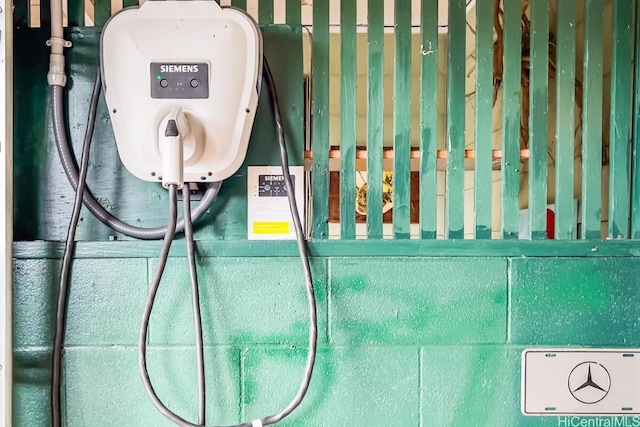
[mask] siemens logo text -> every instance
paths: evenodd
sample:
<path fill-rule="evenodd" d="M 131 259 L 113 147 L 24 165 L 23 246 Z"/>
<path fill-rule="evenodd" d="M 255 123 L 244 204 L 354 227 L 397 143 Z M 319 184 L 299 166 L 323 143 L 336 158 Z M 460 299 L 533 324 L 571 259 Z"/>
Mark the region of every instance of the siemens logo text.
<path fill-rule="evenodd" d="M 177 64 L 173 64 L 169 65 L 160 65 L 160 72 L 167 73 L 167 72 L 171 73 L 176 72 L 185 72 L 194 73 L 198 72 L 198 65 L 191 65 L 185 64 L 181 65 Z"/>

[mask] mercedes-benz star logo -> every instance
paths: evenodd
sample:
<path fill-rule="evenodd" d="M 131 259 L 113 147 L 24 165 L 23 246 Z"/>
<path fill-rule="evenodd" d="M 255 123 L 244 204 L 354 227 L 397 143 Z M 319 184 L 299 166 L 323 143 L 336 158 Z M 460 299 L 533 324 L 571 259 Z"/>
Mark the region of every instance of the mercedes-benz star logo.
<path fill-rule="evenodd" d="M 568 379 L 568 387 L 571 394 L 575 399 L 582 403 L 589 404 L 594 404 L 604 399 L 609 392 L 611 384 L 611 380 L 608 370 L 602 365 L 593 361 L 585 361 L 574 367 L 570 373 Z"/>

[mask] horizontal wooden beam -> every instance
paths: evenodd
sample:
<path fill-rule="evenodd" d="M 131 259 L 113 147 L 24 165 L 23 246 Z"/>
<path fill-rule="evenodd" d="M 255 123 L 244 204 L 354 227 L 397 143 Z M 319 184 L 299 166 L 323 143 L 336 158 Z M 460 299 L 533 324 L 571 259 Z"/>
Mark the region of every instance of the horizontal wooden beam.
<path fill-rule="evenodd" d="M 356 147 L 356 159 L 368 159 L 368 154 L 367 149 L 363 147 Z M 337 159 L 341 158 L 341 150 L 337 147 L 331 147 L 329 154 L 329 159 Z M 390 147 L 383 150 L 383 159 L 394 159 L 394 149 Z M 410 154 L 410 159 L 420 159 L 420 148 L 412 148 Z M 503 155 L 503 150 L 492 150 L 492 155 L 493 159 L 501 159 Z M 437 159 L 446 159 L 448 155 L 447 150 L 437 150 Z M 465 150 L 465 159 L 474 159 L 476 155 L 475 150 Z M 520 159 L 528 159 L 530 154 L 528 149 L 520 149 Z M 313 153 L 310 149 L 304 152 L 305 159 L 313 159 Z"/>
<path fill-rule="evenodd" d="M 316 257 L 406 256 L 441 257 L 446 256 L 459 257 L 472 256 L 495 257 L 519 257 L 523 256 L 538 257 L 640 257 L 640 248 L 636 241 L 630 240 L 579 240 L 558 242 L 553 240 L 459 240 L 428 239 L 396 240 L 326 240 L 320 241 L 312 241 L 308 243 L 311 256 Z M 298 253 L 295 241 L 198 240 L 199 257 L 297 257 Z M 75 255 L 78 258 L 156 258 L 162 243 L 155 241 L 97 241 L 95 242 L 78 242 Z M 13 259 L 61 259 L 64 248 L 64 242 L 14 242 L 13 247 Z M 177 240 L 172 247 L 170 257 L 186 257 L 186 249 L 184 240 Z"/>
<path fill-rule="evenodd" d="M 342 154 L 340 148 L 336 146 L 332 146 L 328 153 L 329 167 L 329 171 L 341 171 Z M 355 153 L 356 167 L 356 171 L 367 171 L 368 153 L 366 147 L 357 147 Z M 392 147 L 385 147 L 382 154 L 383 170 L 392 172 L 395 153 Z M 446 171 L 448 163 L 447 150 L 437 150 L 435 160 L 436 170 L 441 171 Z M 410 150 L 410 165 L 411 171 L 416 171 L 420 170 L 420 148 L 415 147 Z M 474 170 L 475 166 L 476 150 L 465 150 L 464 156 L 464 170 Z M 493 161 L 490 167 L 494 170 L 500 170 L 501 166 L 500 160 L 503 156 L 503 150 L 492 150 Z M 313 150 L 309 150 L 305 152 L 305 159 L 304 166 L 307 171 L 312 169 Z M 527 160 L 529 157 L 529 149 L 522 149 L 520 152 L 521 160 Z"/>

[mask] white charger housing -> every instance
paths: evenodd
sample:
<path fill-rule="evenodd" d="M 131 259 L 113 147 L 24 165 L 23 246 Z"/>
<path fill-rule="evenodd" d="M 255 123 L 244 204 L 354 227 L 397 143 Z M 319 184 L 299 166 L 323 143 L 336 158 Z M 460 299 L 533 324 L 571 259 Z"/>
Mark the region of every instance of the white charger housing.
<path fill-rule="evenodd" d="M 149 181 L 161 181 L 167 172 L 167 159 L 162 157 L 171 150 L 162 150 L 167 123 L 173 118 L 177 119 L 183 153 L 181 163 L 184 182 L 211 182 L 226 179 L 236 172 L 245 158 L 258 100 L 258 89 L 262 67 L 262 40 L 260 31 L 253 19 L 242 11 L 232 8 L 221 8 L 216 1 L 149 1 L 138 7 L 125 9 L 112 17 L 103 29 L 101 43 L 101 68 L 105 97 L 113 127 L 119 154 L 124 165 L 136 177 Z"/>

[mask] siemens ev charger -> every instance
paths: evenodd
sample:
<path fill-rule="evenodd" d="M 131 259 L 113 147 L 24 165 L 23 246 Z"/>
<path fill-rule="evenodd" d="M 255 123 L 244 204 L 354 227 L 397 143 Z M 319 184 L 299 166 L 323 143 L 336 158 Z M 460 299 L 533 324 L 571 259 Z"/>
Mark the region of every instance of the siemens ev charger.
<path fill-rule="evenodd" d="M 62 266 L 54 337 L 51 405 L 53 426 L 62 426 L 60 389 L 67 300 L 76 229 L 82 203 L 101 221 L 118 233 L 139 239 L 164 240 L 142 318 L 138 339 L 139 370 L 143 386 L 156 409 L 178 426 L 206 426 L 206 390 L 203 335 L 192 223 L 200 218 L 215 201 L 221 182 L 236 173 L 245 159 L 264 76 L 276 127 L 278 144 L 272 147 L 280 152 L 285 186 L 294 188 L 289 170 L 284 132 L 274 81 L 262 51 L 262 35 L 255 21 L 241 9 L 220 7 L 216 1 L 162 2 L 145 2 L 142 6 L 124 9 L 109 20 L 101 33 L 100 64 L 93 91 L 80 166 L 68 140 L 64 99 L 66 80 L 63 49 L 72 47 L 63 37 L 61 1 L 53 0 L 51 8 L 52 23 L 50 67 L 48 81 L 52 88 L 54 133 L 62 165 L 76 194 Z M 148 325 L 173 238 L 183 231 L 187 245 L 198 370 L 198 420 L 191 421 L 171 411 L 156 394 L 147 367 Z M 168 190 L 169 218 L 167 226 L 145 228 L 128 224 L 113 215 L 100 205 L 85 183 L 89 162 L 89 152 L 101 89 L 104 95 L 113 128 L 117 150 L 124 167 L 137 178 L 160 184 Z M 288 199 L 303 267 L 309 310 L 309 346 L 306 366 L 300 387 L 288 405 L 277 413 L 239 425 L 247 427 L 275 424 L 291 413 L 301 402 L 309 386 L 315 360 L 317 333 L 316 305 L 304 233 L 293 192 L 288 192 Z M 199 204 L 191 211 L 190 183 L 205 183 L 207 189 Z M 178 190 L 182 190 L 183 218 L 178 220 Z"/>
<path fill-rule="evenodd" d="M 101 36 L 101 64 L 105 96 L 120 156 L 125 167 L 138 178 L 151 181 L 180 181 L 174 172 L 183 173 L 186 182 L 211 182 L 224 180 L 237 171 L 245 157 L 258 99 L 258 85 L 261 77 L 262 41 L 259 30 L 249 16 L 237 9 L 223 9 L 213 2 L 170 3 L 151 2 L 139 8 L 127 9 L 117 14 L 106 24 Z M 177 143 L 183 148 L 174 152 L 172 137 L 166 134 L 169 122 L 177 125 Z"/>

